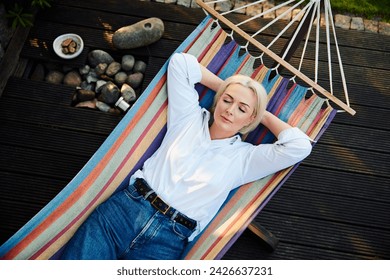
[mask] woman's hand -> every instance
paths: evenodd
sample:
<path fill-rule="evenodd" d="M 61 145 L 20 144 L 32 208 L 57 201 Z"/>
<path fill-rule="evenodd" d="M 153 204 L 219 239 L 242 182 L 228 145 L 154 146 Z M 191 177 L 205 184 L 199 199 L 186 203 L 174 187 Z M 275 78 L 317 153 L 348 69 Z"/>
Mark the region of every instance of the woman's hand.
<path fill-rule="evenodd" d="M 265 126 L 277 137 L 282 131 L 286 129 L 291 128 L 291 126 L 287 123 L 283 121 L 271 113 L 267 111 L 266 110 L 261 121 L 261 123 Z"/>
<path fill-rule="evenodd" d="M 200 83 L 212 90 L 216 92 L 217 92 L 220 86 L 223 82 L 224 81 L 205 67 L 199 63 L 202 75 L 202 78 Z"/>

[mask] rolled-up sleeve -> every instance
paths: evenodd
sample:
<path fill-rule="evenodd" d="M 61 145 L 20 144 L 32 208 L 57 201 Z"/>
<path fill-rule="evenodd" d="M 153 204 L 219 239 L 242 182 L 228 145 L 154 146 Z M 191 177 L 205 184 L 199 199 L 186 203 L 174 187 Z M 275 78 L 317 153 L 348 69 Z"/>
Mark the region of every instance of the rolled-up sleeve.
<path fill-rule="evenodd" d="M 245 182 L 250 182 L 262 178 L 298 163 L 304 159 L 311 153 L 312 147 L 310 138 L 298 128 L 294 127 L 285 130 L 280 133 L 276 142 L 272 144 L 261 144 L 256 146 L 252 146 L 249 150 L 245 161 L 242 180 Z"/>
<path fill-rule="evenodd" d="M 167 81 L 168 99 L 168 126 L 174 124 L 176 120 L 181 120 L 196 109 L 199 105 L 199 97 L 197 92 L 195 89 L 195 84 L 201 81 L 202 76 L 199 64 L 196 58 L 191 55 L 183 53 L 176 53 L 171 58 L 168 67 Z"/>

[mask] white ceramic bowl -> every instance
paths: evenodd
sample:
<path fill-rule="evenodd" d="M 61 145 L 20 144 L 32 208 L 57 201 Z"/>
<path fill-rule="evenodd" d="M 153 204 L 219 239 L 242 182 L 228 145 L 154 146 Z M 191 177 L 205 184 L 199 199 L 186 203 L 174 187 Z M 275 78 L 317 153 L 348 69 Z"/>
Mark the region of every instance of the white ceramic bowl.
<path fill-rule="evenodd" d="M 64 34 L 59 36 L 54 40 L 53 44 L 53 48 L 56 54 L 60 57 L 64 59 L 71 59 L 77 57 L 82 51 L 84 47 L 84 43 L 82 39 L 79 35 L 71 33 L 67 33 L 69 34 Z M 68 39 L 69 37 L 77 43 L 76 52 L 72 54 L 63 54 L 62 49 L 61 45 L 64 40 Z"/>

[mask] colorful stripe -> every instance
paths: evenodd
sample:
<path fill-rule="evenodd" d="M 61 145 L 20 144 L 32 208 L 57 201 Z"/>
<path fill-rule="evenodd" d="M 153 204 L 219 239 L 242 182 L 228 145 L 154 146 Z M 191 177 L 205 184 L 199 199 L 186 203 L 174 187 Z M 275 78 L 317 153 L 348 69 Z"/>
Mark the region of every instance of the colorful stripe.
<path fill-rule="evenodd" d="M 57 257 L 60 251 L 80 225 L 97 206 L 115 192 L 127 186 L 130 177 L 159 146 L 166 132 L 167 99 L 166 88 L 166 63 L 153 80 L 148 87 L 94 155 L 69 184 L 42 210 L 4 244 L 0 248 L 0 258 L 5 259 L 48 259 Z M 270 101 L 268 109 L 290 123 L 300 127 L 313 139 L 318 139 L 335 115 L 335 111 L 330 106 L 323 109 L 325 101 L 316 95 L 306 98 L 307 89 L 296 84 L 291 85 L 291 81 L 278 75 L 270 79 L 271 70 L 262 65 L 253 70 L 255 59 L 248 53 L 240 54 L 241 48 L 234 42 L 225 43 L 227 35 L 210 17 L 206 17 L 202 22 L 179 47 L 175 52 L 187 52 L 196 56 L 200 62 L 222 78 L 238 73 L 246 74 L 263 83 L 268 93 Z M 208 226 L 186 250 L 185 259 L 207 259 L 220 258 L 237 238 L 243 230 L 264 206 L 297 166 L 295 166 L 234 190 L 217 215 Z M 248 141 L 255 144 L 273 141 L 273 135 L 263 127 L 258 127 L 255 131 L 243 137 Z M 213 92 L 201 86 L 197 86 L 201 105 L 207 108 L 211 106 L 214 94 Z"/>

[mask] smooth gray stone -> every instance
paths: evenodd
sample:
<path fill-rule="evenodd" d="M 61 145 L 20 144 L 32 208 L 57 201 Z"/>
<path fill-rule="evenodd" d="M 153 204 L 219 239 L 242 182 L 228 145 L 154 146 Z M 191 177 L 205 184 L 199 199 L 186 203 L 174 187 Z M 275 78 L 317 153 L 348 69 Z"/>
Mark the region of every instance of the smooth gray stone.
<path fill-rule="evenodd" d="M 162 36 L 164 32 L 164 24 L 162 20 L 158 18 L 149 18 L 136 23 L 132 25 L 123 27 L 117 30 L 114 34 L 112 38 L 113 45 L 118 49 L 131 49 L 146 46 L 151 44 L 159 40 Z"/>
<path fill-rule="evenodd" d="M 92 50 L 88 55 L 88 57 L 89 65 L 94 68 L 95 67 L 99 64 L 102 63 L 106 63 L 108 66 L 111 62 L 115 61 L 114 60 L 111 55 L 106 52 L 102 50 Z"/>

